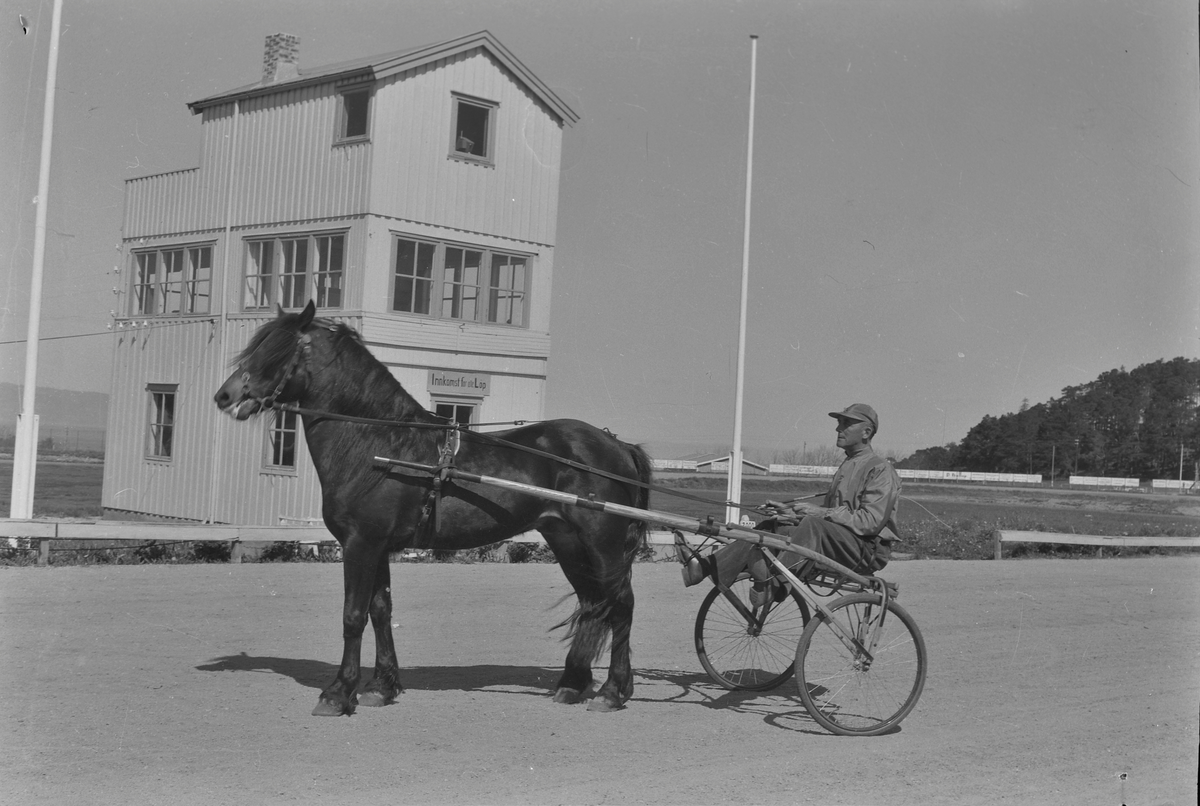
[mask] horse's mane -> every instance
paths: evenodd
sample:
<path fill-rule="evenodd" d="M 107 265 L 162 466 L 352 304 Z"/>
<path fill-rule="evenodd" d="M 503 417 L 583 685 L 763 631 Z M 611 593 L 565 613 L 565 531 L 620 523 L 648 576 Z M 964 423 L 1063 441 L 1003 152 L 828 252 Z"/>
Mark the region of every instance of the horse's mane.
<path fill-rule="evenodd" d="M 316 367 L 310 367 L 310 372 L 333 372 L 339 377 L 328 385 L 333 388 L 333 399 L 329 402 L 343 412 L 362 416 L 426 422 L 439 420 L 415 400 L 392 374 L 367 348 L 360 334 L 347 324 L 322 317 L 316 318 L 301 331 L 301 313 L 288 313 L 267 322 L 256 331 L 248 344 L 233 361 L 239 365 L 253 356 L 257 364 L 268 372 L 282 372 L 295 353 L 297 337 L 303 332 L 326 330 L 333 358 Z"/>

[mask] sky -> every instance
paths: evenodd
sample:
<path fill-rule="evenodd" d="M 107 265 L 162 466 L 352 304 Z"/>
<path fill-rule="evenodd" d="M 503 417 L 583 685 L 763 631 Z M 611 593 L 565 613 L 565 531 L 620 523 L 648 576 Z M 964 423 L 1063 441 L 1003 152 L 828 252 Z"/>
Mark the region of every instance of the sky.
<path fill-rule="evenodd" d="M 752 35 L 758 35 L 742 442 L 751 456 L 834 443 L 830 411 L 869 402 L 881 415 L 876 449 L 897 454 L 960 440 L 977 421 L 1049 399 L 1108 370 L 1178 357 L 1200 358 L 1200 103 L 1196 4 L 1150 0 L 904 0 L 900 1 L 560 0 L 305 2 L 274 0 L 64 0 L 56 100 L 38 383 L 55 388 L 107 392 L 112 358 L 107 328 L 115 306 L 125 179 L 197 165 L 201 125 L 186 103 L 258 80 L 265 36 L 280 31 L 300 36 L 300 66 L 314 67 L 488 30 L 579 114 L 579 123 L 565 129 L 552 307 L 547 417 L 579 417 L 667 455 L 729 447 L 733 438 L 747 166 Z M 0 129 L 8 156 L 0 173 L 0 383 L 23 380 L 45 78 L 52 6 L 50 0 L 0 0 Z"/>

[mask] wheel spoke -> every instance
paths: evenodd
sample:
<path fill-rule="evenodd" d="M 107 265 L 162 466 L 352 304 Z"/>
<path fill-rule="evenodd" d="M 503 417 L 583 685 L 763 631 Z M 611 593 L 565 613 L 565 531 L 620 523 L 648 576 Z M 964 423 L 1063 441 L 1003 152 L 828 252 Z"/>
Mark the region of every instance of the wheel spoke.
<path fill-rule="evenodd" d="M 915 623 L 899 605 L 889 601 L 888 609 L 869 665 L 860 653 L 849 650 L 823 618 L 815 620 L 808 625 L 797 647 L 796 664 L 800 696 L 813 718 L 829 730 L 849 735 L 872 735 L 892 729 L 912 710 L 923 687 L 926 671 L 925 646 Z M 876 628 L 871 616 L 877 616 L 881 598 L 876 594 L 862 593 L 843 597 L 828 607 L 834 619 L 865 642 L 870 640 Z"/>
<path fill-rule="evenodd" d="M 698 656 L 707 672 L 716 682 L 729 689 L 765 690 L 775 687 L 792 675 L 796 644 L 805 627 L 807 609 L 798 598 L 790 595 L 780 602 L 774 603 L 763 617 L 756 609 L 751 614 L 762 621 L 761 625 L 748 620 L 720 590 L 714 587 L 706 597 L 697 617 L 695 639 Z M 743 577 L 730 585 L 730 594 L 741 603 L 748 603 L 751 581 Z"/>

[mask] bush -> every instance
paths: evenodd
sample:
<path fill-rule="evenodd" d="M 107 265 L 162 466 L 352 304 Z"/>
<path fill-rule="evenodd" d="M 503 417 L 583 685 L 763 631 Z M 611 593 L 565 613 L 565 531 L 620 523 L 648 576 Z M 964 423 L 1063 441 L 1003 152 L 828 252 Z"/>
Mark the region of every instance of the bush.
<path fill-rule="evenodd" d="M 554 563 L 558 561 L 547 545 L 540 543 L 523 543 L 513 542 L 508 545 L 508 558 L 510 563 Z"/>
<path fill-rule="evenodd" d="M 226 542 L 199 542 L 192 545 L 192 558 L 195 562 L 204 563 L 224 563 L 229 562 L 231 555 L 231 544 Z"/>

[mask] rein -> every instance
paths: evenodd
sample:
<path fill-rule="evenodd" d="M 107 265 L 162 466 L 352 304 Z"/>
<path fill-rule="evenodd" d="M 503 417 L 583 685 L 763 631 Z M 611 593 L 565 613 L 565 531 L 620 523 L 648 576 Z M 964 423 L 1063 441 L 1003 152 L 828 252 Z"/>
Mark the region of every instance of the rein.
<path fill-rule="evenodd" d="M 409 422 L 345 415 L 311 409 L 292 404 L 279 404 L 276 408 L 319 419 L 328 419 L 368 425 L 398 428 L 420 428 L 450 431 L 459 431 L 461 435 L 480 442 L 520 451 L 552 460 L 570 467 L 654 492 L 712 505 L 725 506 L 732 502 L 718 501 L 626 477 L 530 447 L 511 442 L 485 433 L 461 429 L 455 424 Z M 510 421 L 514 424 L 521 424 L 528 421 Z"/>
<path fill-rule="evenodd" d="M 311 351 L 311 335 L 302 332 L 297 338 L 296 346 L 287 369 L 271 393 L 263 398 L 256 398 L 248 394 L 249 374 L 243 371 L 243 389 L 248 399 L 255 400 L 265 409 L 275 408 L 318 419 L 328 419 L 366 425 L 399 428 L 418 428 L 435 429 L 462 434 L 464 430 L 456 423 L 433 423 L 409 422 L 344 415 L 301 407 L 295 404 L 280 404 L 276 402 L 279 395 L 294 376 L 302 361 Z M 520 451 L 558 462 L 572 468 L 654 492 L 716 506 L 741 506 L 739 502 L 717 501 L 619 475 L 534 448 L 518 444 L 476 431 L 465 431 L 471 438 L 481 442 Z M 510 423 L 489 423 L 477 425 L 506 425 Z M 517 426 L 528 421 L 511 421 Z"/>

